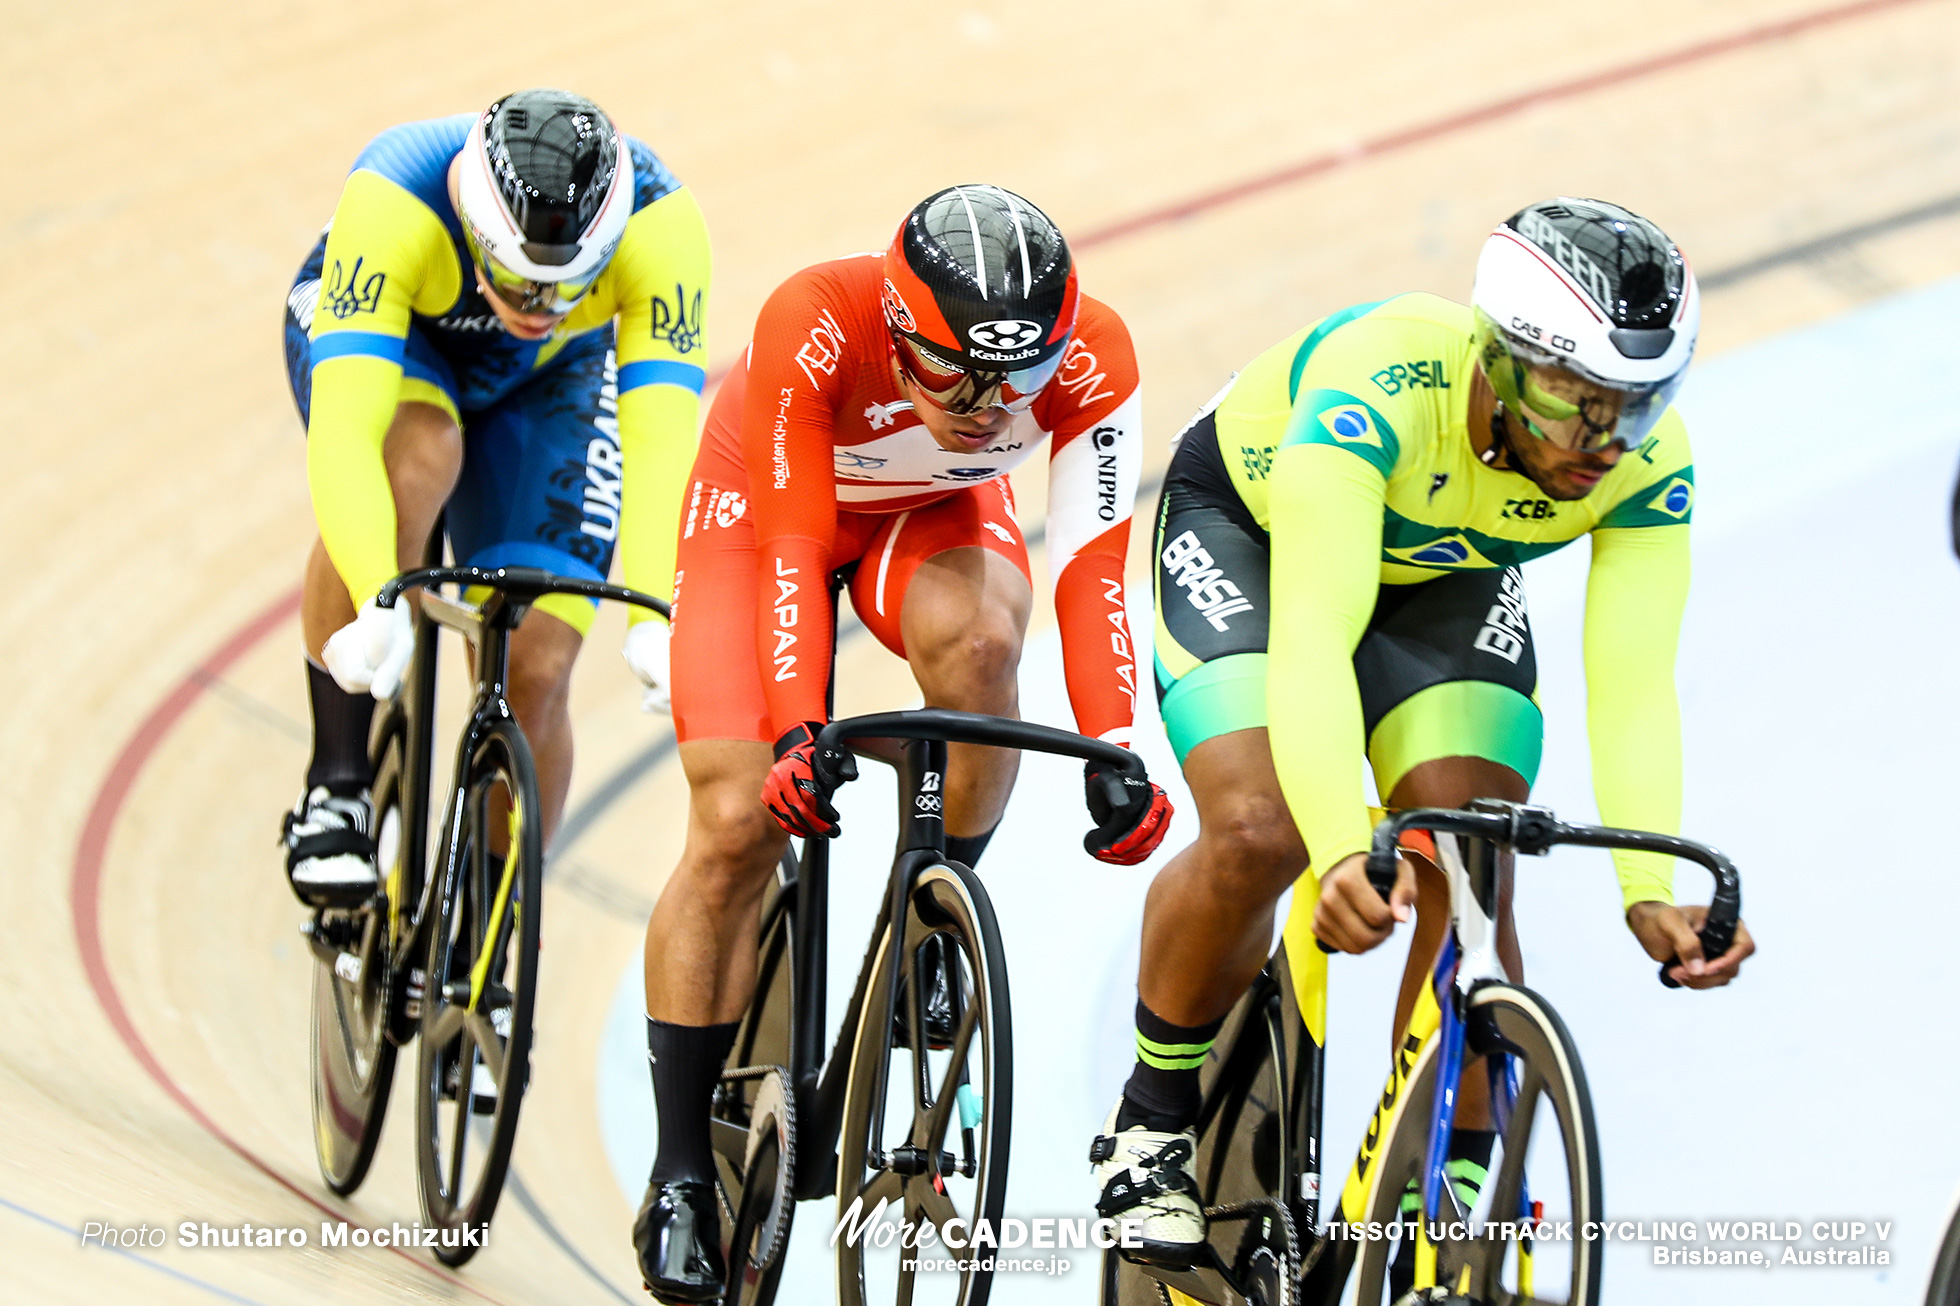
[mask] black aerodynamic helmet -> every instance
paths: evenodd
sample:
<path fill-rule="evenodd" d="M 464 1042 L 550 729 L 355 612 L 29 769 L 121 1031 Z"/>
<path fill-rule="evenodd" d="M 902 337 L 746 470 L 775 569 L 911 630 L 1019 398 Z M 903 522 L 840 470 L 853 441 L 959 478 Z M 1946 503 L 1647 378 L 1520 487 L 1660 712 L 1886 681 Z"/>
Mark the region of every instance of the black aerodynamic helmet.
<path fill-rule="evenodd" d="M 612 122 L 591 100 L 567 91 L 544 88 L 515 92 L 493 103 L 474 123 L 464 150 L 459 177 L 459 214 L 474 255 L 494 286 L 551 286 L 580 293 L 608 262 L 632 214 L 634 185 L 631 158 Z"/>
<path fill-rule="evenodd" d="M 936 403 L 953 412 L 971 412 L 994 406 L 1023 409 L 1054 375 L 1074 331 L 1078 304 L 1077 282 L 1069 249 L 1058 228 L 1042 211 L 1018 195 L 993 185 L 964 185 L 941 190 L 916 206 L 902 223 L 885 257 L 884 311 L 900 363 L 909 379 Z"/>

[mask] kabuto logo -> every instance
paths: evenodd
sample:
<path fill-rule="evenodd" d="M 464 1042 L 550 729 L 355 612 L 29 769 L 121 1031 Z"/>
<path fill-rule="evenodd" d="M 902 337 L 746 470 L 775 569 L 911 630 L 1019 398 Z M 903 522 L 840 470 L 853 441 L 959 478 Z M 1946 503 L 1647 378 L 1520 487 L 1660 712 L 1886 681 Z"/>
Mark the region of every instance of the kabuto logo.
<path fill-rule="evenodd" d="M 978 323 L 968 328 L 967 334 L 970 340 L 986 349 L 1004 352 L 1020 350 L 1034 343 L 1042 333 L 1042 327 L 1037 322 L 1015 319 L 1002 319 Z"/>
<path fill-rule="evenodd" d="M 884 283 L 883 300 L 884 309 L 887 320 L 893 329 L 907 333 L 916 332 L 916 324 L 899 292 L 890 280 L 886 279 Z"/>

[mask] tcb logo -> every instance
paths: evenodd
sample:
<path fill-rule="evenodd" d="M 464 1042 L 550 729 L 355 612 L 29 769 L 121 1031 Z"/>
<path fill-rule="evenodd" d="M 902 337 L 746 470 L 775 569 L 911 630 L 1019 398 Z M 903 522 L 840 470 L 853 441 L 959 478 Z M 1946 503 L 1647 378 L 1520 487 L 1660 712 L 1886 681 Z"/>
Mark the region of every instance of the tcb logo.
<path fill-rule="evenodd" d="M 970 339 L 985 348 L 1003 352 L 1021 349 L 1034 342 L 1042 333 L 1041 325 L 1031 320 L 1002 319 L 975 324 L 968 329 Z"/>

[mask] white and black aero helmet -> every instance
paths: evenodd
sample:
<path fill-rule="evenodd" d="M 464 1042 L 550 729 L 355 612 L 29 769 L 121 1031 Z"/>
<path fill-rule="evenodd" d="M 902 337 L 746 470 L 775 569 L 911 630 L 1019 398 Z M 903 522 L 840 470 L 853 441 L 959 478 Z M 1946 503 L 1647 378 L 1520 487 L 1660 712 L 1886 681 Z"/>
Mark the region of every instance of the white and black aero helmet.
<path fill-rule="evenodd" d="M 472 126 L 458 173 L 459 214 L 474 257 L 498 295 L 525 311 L 558 311 L 575 302 L 612 257 L 632 214 L 634 186 L 630 152 L 606 115 L 590 99 L 558 89 L 532 89 L 509 94 L 491 105 Z"/>
<path fill-rule="evenodd" d="M 1517 415 L 1531 433 L 1571 448 L 1596 449 L 1614 443 L 1630 450 L 1642 441 L 1679 389 L 1694 351 L 1699 319 L 1699 296 L 1694 275 L 1677 247 L 1655 224 L 1613 203 L 1563 197 L 1526 207 L 1491 232 L 1479 258 L 1472 297 L 1478 362 L 1501 404 Z M 1561 403 L 1532 380 L 1545 369 L 1557 369 L 1612 393 L 1600 402 Z M 1534 414 L 1551 420 L 1533 423 Z"/>

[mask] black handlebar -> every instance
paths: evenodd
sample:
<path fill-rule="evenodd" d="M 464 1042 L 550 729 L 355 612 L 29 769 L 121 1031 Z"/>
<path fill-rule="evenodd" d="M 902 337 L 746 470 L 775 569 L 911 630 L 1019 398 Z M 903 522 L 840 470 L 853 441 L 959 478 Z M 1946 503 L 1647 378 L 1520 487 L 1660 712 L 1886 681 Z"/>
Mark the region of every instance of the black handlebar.
<path fill-rule="evenodd" d="M 480 568 L 472 567 L 436 567 L 405 572 L 388 581 L 376 596 L 377 607 L 390 608 L 405 589 L 446 584 L 477 585 L 499 590 L 514 598 L 529 602 L 546 594 L 560 593 L 621 602 L 651 610 L 667 618 L 670 606 L 660 599 L 626 587 L 557 575 L 538 568 L 522 567 Z"/>
<path fill-rule="evenodd" d="M 1740 915 L 1740 877 L 1729 859 L 1717 850 L 1685 838 L 1641 831 L 1564 823 L 1544 808 L 1482 800 L 1479 811 L 1428 808 L 1404 810 L 1377 825 L 1367 863 L 1368 880 L 1386 900 L 1396 876 L 1396 845 L 1402 832 L 1413 829 L 1480 837 L 1530 855 L 1542 855 L 1559 844 L 1656 852 L 1695 862 L 1710 871 L 1716 884 L 1705 921 L 1699 932 L 1704 957 L 1712 961 L 1729 951 Z M 1660 981 L 1668 987 L 1680 987 L 1666 972 L 1679 960 L 1660 965 Z"/>
<path fill-rule="evenodd" d="M 848 740 L 875 738 L 922 739 L 1019 749 L 1070 757 L 1107 766 L 1115 774 L 1103 777 L 1106 796 L 1114 808 L 1129 802 L 1125 779 L 1147 787 L 1148 779 L 1143 760 L 1128 749 L 1083 735 L 1023 721 L 945 709 L 920 709 L 908 711 L 871 714 L 834 721 L 824 727 L 816 740 L 816 774 L 827 795 L 850 776 L 840 770 Z"/>

